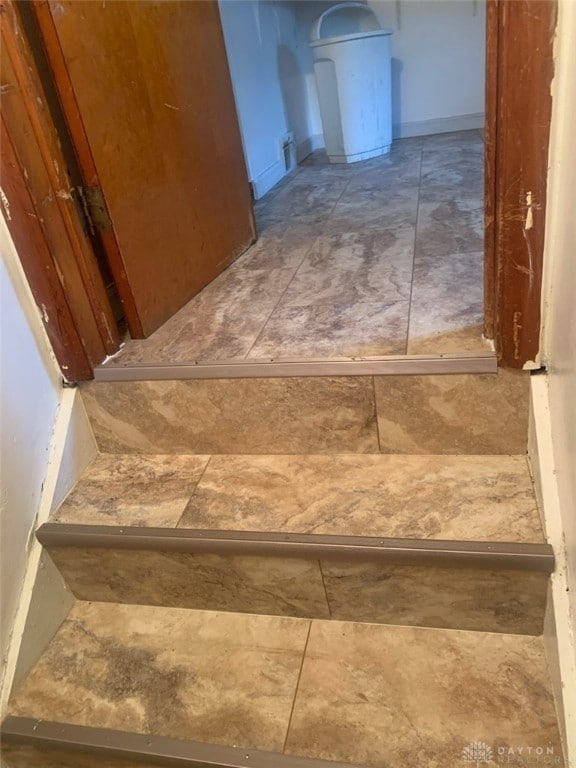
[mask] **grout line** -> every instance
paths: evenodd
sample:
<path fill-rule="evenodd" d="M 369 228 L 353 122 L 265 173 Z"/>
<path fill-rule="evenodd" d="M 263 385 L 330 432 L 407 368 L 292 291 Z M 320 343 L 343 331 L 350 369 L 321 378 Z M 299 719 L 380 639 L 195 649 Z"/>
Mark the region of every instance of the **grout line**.
<path fill-rule="evenodd" d="M 192 498 L 195 495 L 199 485 L 205 475 L 209 465 L 213 459 L 213 455 L 209 455 L 208 461 L 206 463 L 189 497 L 179 518 L 174 526 L 175 530 L 178 527 L 184 516 Z"/>
<path fill-rule="evenodd" d="M 285 288 L 279 296 L 277 301 L 266 319 L 262 325 L 252 344 L 246 353 L 243 359 L 247 360 L 250 353 L 263 333 L 272 316 L 279 307 L 285 295 L 293 281 L 297 273 L 316 243 L 318 236 L 315 236 L 312 241 L 309 247 L 305 252 L 302 257 L 292 276 L 288 282 Z"/>
<path fill-rule="evenodd" d="M 310 620 L 307 634 L 302 656 L 302 659 L 296 685 L 291 709 L 286 731 L 286 735 L 281 753 L 284 754 L 287 746 L 291 726 L 294 713 L 297 696 L 301 679 L 308 646 L 313 620 Z"/>
<path fill-rule="evenodd" d="M 312 241 L 295 270 L 290 280 L 287 284 L 284 290 L 280 295 L 275 305 L 260 329 L 251 346 L 246 353 L 243 359 L 247 360 L 251 352 L 264 332 L 272 316 L 279 307 L 284 297 L 295 278 L 297 273 L 315 245 L 321 235 L 316 235 Z M 349 186 L 351 179 L 346 182 L 340 195 L 331 210 L 322 221 L 321 225 L 323 226 L 333 213 L 336 206 Z M 288 220 L 288 229 L 291 225 L 290 220 Z M 294 183 L 297 176 L 289 183 Z"/>
<path fill-rule="evenodd" d="M 324 577 L 321 560 L 318 560 L 319 569 L 323 587 L 327 606 L 330 620 L 332 617 L 332 613 L 330 603 L 328 596 Z"/>
<path fill-rule="evenodd" d="M 374 401 L 374 415 L 376 423 L 376 427 L 378 448 L 379 454 L 383 453 L 382 452 L 382 447 L 380 437 L 379 423 L 378 416 L 378 404 L 376 391 L 375 386 L 375 377 L 373 374 L 372 379 L 372 385 Z"/>
<path fill-rule="evenodd" d="M 277 300 L 260 327 L 251 344 L 244 355 L 241 359 L 248 361 L 250 353 L 262 335 L 267 325 L 275 311 L 277 310 L 282 299 L 292 282 L 299 268 L 300 264 L 295 269 L 284 290 L 279 295 Z M 304 261 L 305 256 L 303 258 Z"/>
<path fill-rule="evenodd" d="M 418 236 L 418 232 L 422 179 L 422 171 L 424 148 L 424 140 L 420 152 L 420 166 L 418 192 L 418 199 L 416 213 L 416 219 L 414 229 L 414 242 L 413 249 L 412 272 L 410 290 L 410 295 L 408 311 L 408 319 L 406 333 L 406 341 L 405 354 L 408 355 L 410 340 L 410 328 L 412 316 L 412 312 L 414 291 L 414 283 L 416 260 L 416 248 Z"/>
<path fill-rule="evenodd" d="M 306 252 L 285 289 L 280 296 L 276 304 L 261 328 L 253 343 L 245 355 L 243 359 L 248 360 L 250 353 L 256 345 L 258 340 L 261 336 L 275 311 L 279 309 L 285 295 L 295 278 L 297 273 L 306 259 L 319 238 L 326 233 L 323 228 L 322 234 L 315 237 L 310 247 Z M 360 172 L 350 174 L 344 185 L 342 190 L 329 213 L 325 217 L 322 222 L 323 227 L 328 220 L 333 217 L 335 209 L 348 189 L 354 177 L 360 175 Z M 406 343 L 404 353 L 407 354 L 408 334 L 408 327 L 407 325 L 406 336 Z M 422 148 L 420 151 L 420 170 L 422 162 Z M 290 184 L 294 183 L 298 175 L 297 173 Z M 363 304 L 369 302 L 359 302 Z"/>

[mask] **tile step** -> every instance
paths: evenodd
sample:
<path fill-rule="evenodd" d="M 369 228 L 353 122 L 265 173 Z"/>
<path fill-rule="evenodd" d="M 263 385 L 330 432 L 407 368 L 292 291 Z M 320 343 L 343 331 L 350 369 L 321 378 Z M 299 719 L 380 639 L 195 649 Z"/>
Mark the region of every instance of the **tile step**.
<path fill-rule="evenodd" d="M 409 540 L 243 532 L 47 524 L 39 529 L 37 536 L 78 599 L 298 617 L 346 620 L 538 635 L 543 631 L 549 573 L 554 569 L 554 556 L 548 544 L 529 544 Z"/>
<path fill-rule="evenodd" d="M 79 599 L 289 616 L 416 625 L 486 631 L 541 634 L 549 573 L 555 568 L 552 550 L 544 541 L 525 457 L 281 456 L 180 457 L 99 456 L 47 525 L 40 527 L 38 537 Z"/>
<path fill-rule="evenodd" d="M 271 377 L 239 378 L 179 379 L 176 370 L 163 371 L 164 378 L 154 379 L 151 372 L 146 380 L 94 381 L 79 388 L 100 450 L 107 453 L 166 454 L 301 454 L 305 453 L 466 454 L 518 454 L 526 451 L 528 415 L 529 373 L 522 371 L 500 370 L 496 373 L 413 375 L 352 375 L 286 376 L 276 369 Z M 208 371 L 207 375 L 216 376 L 218 372 Z"/>
<path fill-rule="evenodd" d="M 50 520 L 56 523 L 271 532 L 432 539 L 541 543 L 545 542 L 526 456 L 426 456 L 340 454 L 336 455 L 159 455 L 99 454 Z"/>
<path fill-rule="evenodd" d="M 513 635 L 263 616 L 113 604 L 79 602 L 10 700 L 2 753 L 10 768 L 62 768 L 151 764 L 140 759 L 145 750 L 149 759 L 156 748 L 171 747 L 179 765 L 253 766 L 257 768 L 314 768 L 315 764 L 294 759 L 336 761 L 347 766 L 403 768 L 408 765 L 461 765 L 468 752 L 482 745 L 485 765 L 498 765 L 498 755 L 530 746 L 555 759 L 554 766 L 563 766 L 560 738 L 542 638 Z M 128 732 L 128 744 L 140 744 L 140 752 L 117 762 L 118 731 Z M 98 755 L 76 751 L 67 763 L 71 743 L 100 746 Z M 203 757 L 216 756 L 220 747 L 220 762 L 192 761 L 198 747 L 204 747 Z M 160 756 L 152 765 L 168 765 Z M 136 735 L 148 737 L 146 746 Z"/>

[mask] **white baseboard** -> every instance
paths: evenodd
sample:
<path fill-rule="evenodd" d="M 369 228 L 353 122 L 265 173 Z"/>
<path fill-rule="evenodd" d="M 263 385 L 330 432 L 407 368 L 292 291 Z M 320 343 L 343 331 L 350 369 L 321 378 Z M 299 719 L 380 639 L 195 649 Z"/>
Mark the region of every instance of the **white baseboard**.
<path fill-rule="evenodd" d="M 467 130 L 480 129 L 484 128 L 485 117 L 484 113 L 476 113 L 472 114 L 462 115 L 398 124 L 393 126 L 393 139 L 399 139 Z M 301 163 L 307 156 L 318 149 L 324 148 L 325 144 L 323 134 L 316 134 L 297 145 L 297 162 Z"/>
<path fill-rule="evenodd" d="M 484 113 L 471 114 L 432 119 L 423 121 L 409 122 L 393 125 L 393 138 L 406 138 L 466 130 L 479 129 L 484 127 Z"/>
<path fill-rule="evenodd" d="M 287 173 L 284 160 L 279 160 L 252 180 L 251 183 L 254 199 L 257 200 L 261 198 L 281 180 Z"/>
<path fill-rule="evenodd" d="M 22 679 L 44 650 L 46 646 L 68 614 L 75 601 L 56 568 L 33 535 L 31 542 L 27 566 L 11 636 L 5 667 L 0 703 L 0 714 L 4 713 L 13 686 Z M 50 457 L 41 496 L 34 530 L 44 523 L 77 481 L 87 465 L 97 455 L 97 448 L 78 389 L 64 389 L 61 394 L 61 400 L 57 415 L 50 452 Z"/>
<path fill-rule="evenodd" d="M 531 379 L 531 398 L 529 456 L 548 542 L 553 546 L 557 567 L 552 577 L 544 633 L 545 644 L 565 751 L 567 766 L 576 766 L 576 658 L 575 617 L 571 613 L 570 591 L 576 587 L 569 584 L 566 545 L 564 535 L 554 456 L 554 448 L 549 403 L 548 380 L 546 375 L 533 375 Z"/>

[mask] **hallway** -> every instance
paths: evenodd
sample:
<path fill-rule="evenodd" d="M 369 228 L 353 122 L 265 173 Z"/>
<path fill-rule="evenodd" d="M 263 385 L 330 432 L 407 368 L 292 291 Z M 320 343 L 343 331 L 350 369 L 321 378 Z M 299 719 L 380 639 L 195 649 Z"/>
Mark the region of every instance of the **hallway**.
<path fill-rule="evenodd" d="M 322 150 L 314 153 L 255 205 L 260 240 L 147 340 L 128 340 L 122 351 L 108 365 L 131 363 L 163 363 L 434 354 L 475 354 L 489 349 L 482 339 L 483 297 L 483 142 L 479 130 L 395 140 L 390 155 L 347 166 L 329 164 Z"/>

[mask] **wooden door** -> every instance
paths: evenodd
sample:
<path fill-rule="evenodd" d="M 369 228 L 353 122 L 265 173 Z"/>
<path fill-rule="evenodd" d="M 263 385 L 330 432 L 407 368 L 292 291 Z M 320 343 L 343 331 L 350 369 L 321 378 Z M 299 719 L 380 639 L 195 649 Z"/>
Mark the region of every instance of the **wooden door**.
<path fill-rule="evenodd" d="M 127 0 L 41 0 L 34 4 L 38 24 L 87 188 L 101 188 L 111 223 L 101 235 L 133 338 L 148 336 L 216 276 L 256 239 L 251 199 L 219 15 L 216 0 L 150 0 L 144 3 Z"/>

